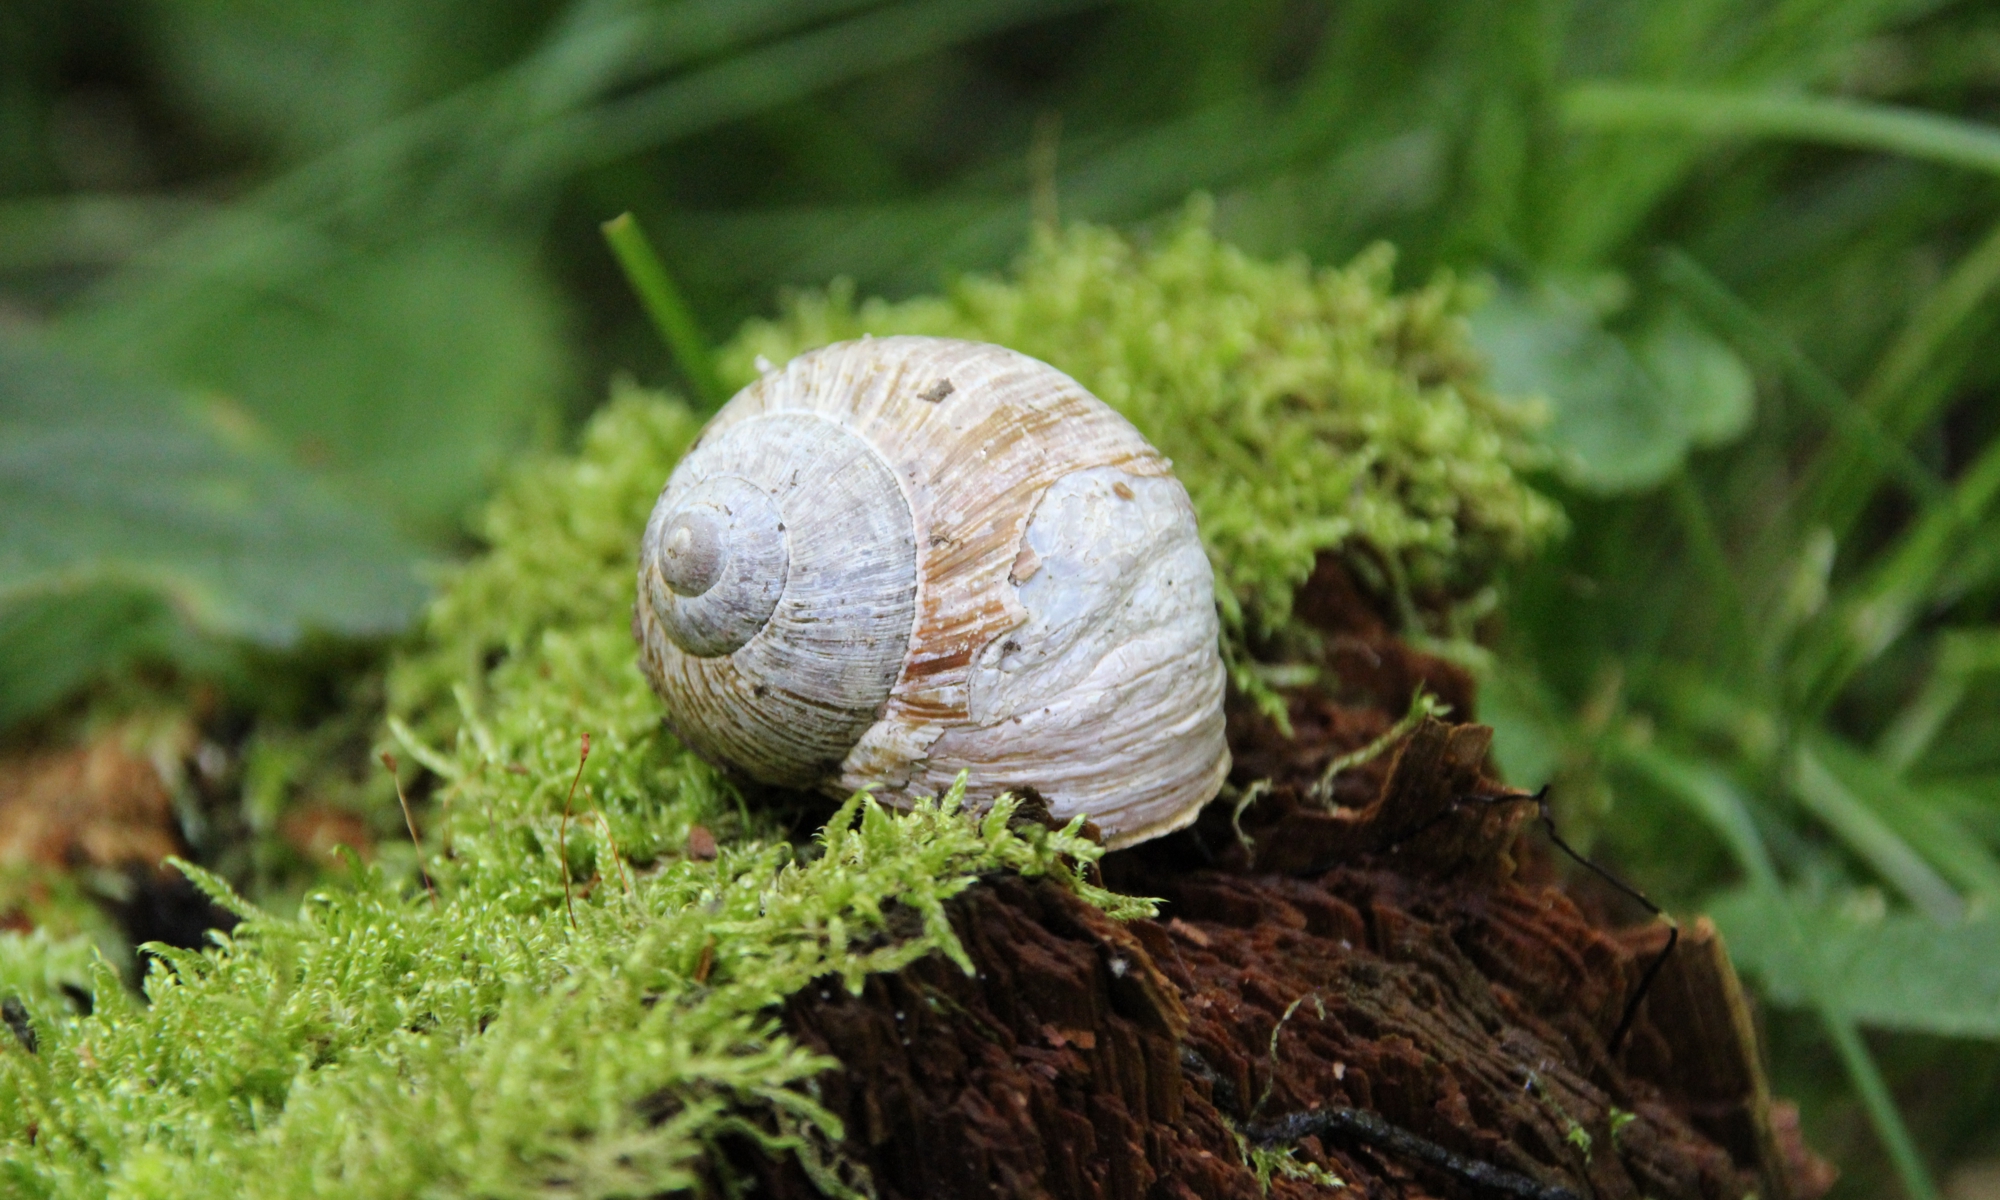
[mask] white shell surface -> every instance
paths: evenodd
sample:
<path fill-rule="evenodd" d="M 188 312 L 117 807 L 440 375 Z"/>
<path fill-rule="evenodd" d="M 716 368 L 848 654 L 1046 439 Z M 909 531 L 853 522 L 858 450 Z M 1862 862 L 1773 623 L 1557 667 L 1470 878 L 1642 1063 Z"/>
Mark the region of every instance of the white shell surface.
<path fill-rule="evenodd" d="M 642 558 L 635 627 L 642 641 L 642 663 L 668 706 L 670 724 L 696 751 L 767 783 L 809 788 L 825 780 L 875 719 L 904 663 L 914 612 L 915 547 L 909 510 L 890 468 L 865 440 L 840 423 L 810 411 L 776 411 L 707 434 L 676 470 L 654 512 Z M 737 505 L 724 540 L 729 552 L 718 584 L 691 601 L 674 595 L 660 575 L 654 534 L 673 514 L 747 490 L 765 497 L 779 517 L 775 530 L 764 521 L 762 504 Z M 676 637 L 675 610 L 716 600 L 770 613 L 769 619 L 728 654 L 709 654 L 710 646 Z M 736 570 L 745 561 L 784 573 L 780 580 Z M 771 537 L 782 538 L 784 554 L 772 552 Z"/>
<path fill-rule="evenodd" d="M 1117 847 L 1185 825 L 1216 792 L 1228 768 L 1221 703 L 1223 682 L 1211 576 L 1187 498 L 1165 459 L 1123 418 L 1053 367 L 1000 347 L 946 339 L 899 337 L 844 343 L 804 354 L 744 389 L 719 412 L 664 491 L 654 522 L 706 480 L 730 475 L 768 490 L 782 516 L 791 563 L 770 623 L 728 655 L 698 659 L 670 639 L 650 600 L 668 589 L 644 562 L 635 623 L 647 672 L 670 709 L 670 723 L 700 752 L 769 782 L 818 786 L 838 796 L 870 783 L 892 803 L 945 790 L 966 769 L 973 798 L 1033 786 L 1059 817 L 1087 812 Z"/>
<path fill-rule="evenodd" d="M 703 591 L 681 595 L 667 569 L 649 573 L 647 596 L 673 643 L 695 657 L 712 658 L 736 651 L 769 624 L 789 577 L 789 541 L 782 515 L 770 490 L 735 474 L 708 477 L 679 496 L 674 506 L 658 505 L 649 523 L 644 544 L 649 565 L 674 555 L 669 543 L 673 532 L 683 532 L 691 517 L 705 538 L 717 539 L 722 555 Z"/>
<path fill-rule="evenodd" d="M 1026 530 L 1031 557 L 1011 573 L 1028 621 L 983 651 L 970 672 L 969 722 L 946 731 L 930 749 L 933 762 L 972 764 L 979 791 L 1003 791 L 1009 780 L 1033 784 L 1059 818 L 1085 811 L 1099 818 L 1113 844 L 1128 844 L 1179 827 L 1220 788 L 1229 760 L 1212 752 L 1223 740 L 1224 671 L 1219 655 L 1211 568 L 1197 536 L 1194 513 L 1184 489 L 1170 477 L 1136 477 L 1111 466 L 1064 475 L 1044 494 Z"/>

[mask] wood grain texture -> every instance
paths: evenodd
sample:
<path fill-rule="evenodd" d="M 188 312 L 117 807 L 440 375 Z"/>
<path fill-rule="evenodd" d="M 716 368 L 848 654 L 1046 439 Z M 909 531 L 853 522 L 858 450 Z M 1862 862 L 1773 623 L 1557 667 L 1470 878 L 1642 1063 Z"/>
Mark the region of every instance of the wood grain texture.
<path fill-rule="evenodd" d="M 815 1093 L 846 1125 L 841 1155 L 866 1171 L 883 1200 L 1006 1195 L 1057 1200 L 1300 1200 L 1332 1194 L 1362 1200 L 1478 1200 L 1515 1193 L 1472 1184 L 1464 1167 L 1505 1173 L 1552 1194 L 1623 1200 L 1818 1200 L 1833 1174 L 1798 1138 L 1795 1111 L 1771 1099 L 1749 1013 L 1719 941 L 1697 920 L 1620 1048 L 1611 1044 L 1622 1013 L 1660 949 L 1659 924 L 1629 925 L 1562 882 L 1529 798 L 1490 776 L 1487 728 L 1431 722 L 1342 777 L 1337 805 L 1312 794 L 1328 762 L 1375 740 L 1404 708 L 1366 695 L 1418 679 L 1450 687 L 1450 667 L 1374 631 L 1331 571 L 1314 576 L 1334 589 L 1313 610 L 1331 633 L 1365 639 L 1381 671 L 1366 686 L 1288 691 L 1293 738 L 1251 708 L 1231 713 L 1239 786 L 1266 785 L 1239 818 L 1217 804 L 1191 829 L 1104 858 L 1107 885 L 1164 901 L 1159 917 L 1120 924 L 1050 881 L 991 876 L 950 903 L 949 917 L 974 967 L 969 975 L 941 953 L 868 981 L 857 995 L 827 977 L 786 1000 L 784 1026 L 805 1045 L 840 1061 Z M 1399 1132 L 1393 1141 L 1357 1137 L 1337 1125 L 1278 1143 L 1344 1182 L 1339 1190 L 1281 1175 L 1261 1186 L 1236 1135 L 1341 1110 Z M 780 1199 L 816 1195 L 797 1165 L 745 1147 L 734 1162 Z M 1471 684 L 1453 695 L 1470 711 Z"/>

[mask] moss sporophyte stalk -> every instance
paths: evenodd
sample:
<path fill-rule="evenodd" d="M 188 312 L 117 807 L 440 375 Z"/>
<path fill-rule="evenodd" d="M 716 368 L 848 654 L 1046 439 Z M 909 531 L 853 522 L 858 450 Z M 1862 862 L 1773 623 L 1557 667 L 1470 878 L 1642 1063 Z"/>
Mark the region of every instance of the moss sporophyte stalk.
<path fill-rule="evenodd" d="M 33 1037 L 0 1032 L 0 1196 L 153 1197 L 236 1194 L 253 1178 L 259 1195 L 629 1195 L 692 1187 L 725 1134 L 794 1155 L 829 1193 L 867 1185 L 833 1161 L 841 1124 L 813 1099 L 813 1078 L 834 1066 L 783 1033 L 776 1006 L 813 980 L 836 977 L 849 988 L 934 952 L 969 967 L 943 906 L 986 872 L 1050 875 L 1119 917 L 1150 912 L 1149 902 L 1093 888 L 1081 873 L 1103 852 L 1077 830 L 1013 822 L 1013 801 L 971 814 L 952 792 L 902 813 L 857 794 L 803 849 L 668 734 L 636 662 L 630 628 L 635 555 L 649 509 L 701 420 L 674 398 L 620 385 L 570 457 L 517 468 L 479 522 L 488 550 L 446 578 L 416 642 L 391 668 L 388 750 L 434 774 L 423 864 L 438 892 L 433 906 L 416 874 L 355 861 L 290 916 L 264 912 L 197 867 L 181 868 L 243 922 L 202 952 L 158 946 L 140 998 L 102 961 L 42 937 L 0 934 L 0 974 Z M 968 277 L 937 298 L 864 303 L 843 286 L 788 298 L 778 319 L 751 324 L 718 358 L 732 386 L 808 347 L 867 333 L 917 332 L 996 342 L 1053 363 L 1127 416 L 1169 457 L 1193 498 L 1234 652 L 1287 627 L 1291 594 L 1323 551 L 1343 552 L 1387 589 L 1448 598 L 1476 595 L 1499 560 L 1526 552 L 1557 529 L 1558 513 L 1519 478 L 1537 460 L 1526 413 L 1485 392 L 1459 320 L 1472 295 L 1450 280 L 1396 294 L 1385 250 L 1335 270 L 1257 261 L 1213 239 L 1198 208 L 1150 249 L 1097 227 L 1041 232 L 1009 277 Z"/>

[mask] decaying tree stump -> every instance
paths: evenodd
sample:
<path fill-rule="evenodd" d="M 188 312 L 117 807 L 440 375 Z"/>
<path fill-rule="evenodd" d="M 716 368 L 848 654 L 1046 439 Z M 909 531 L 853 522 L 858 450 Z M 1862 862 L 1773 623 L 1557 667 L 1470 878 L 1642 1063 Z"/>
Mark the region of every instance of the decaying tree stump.
<path fill-rule="evenodd" d="M 1613 929 L 1567 896 L 1534 829 L 1535 801 L 1489 777 L 1486 728 L 1425 721 L 1392 751 L 1337 777 L 1329 798 L 1314 795 L 1327 762 L 1382 735 L 1419 684 L 1469 711 L 1471 681 L 1449 665 L 1397 643 L 1330 565 L 1309 586 L 1302 609 L 1323 628 L 1345 691 L 1291 696 L 1292 739 L 1249 711 L 1231 716 L 1238 789 L 1259 785 L 1250 805 L 1214 804 L 1193 830 L 1107 857 L 1103 872 L 1112 887 L 1165 900 L 1159 919 L 1118 924 L 1050 882 L 993 877 L 953 902 L 952 921 L 979 972 L 970 978 L 940 955 L 870 981 L 858 997 L 830 981 L 791 998 L 784 1023 L 803 1042 L 844 1064 L 820 1082 L 822 1100 L 847 1123 L 846 1158 L 866 1167 L 883 1197 L 1258 1197 L 1252 1151 L 1290 1151 L 1268 1188 L 1280 1198 L 1326 1194 L 1331 1183 L 1304 1177 L 1304 1163 L 1340 1179 L 1348 1196 L 1816 1198 L 1832 1175 L 1798 1140 L 1795 1116 L 1768 1097 L 1743 996 L 1711 926 L 1687 927 L 1615 1050 L 1611 1043 L 1669 933 L 1664 923 Z M 776 1196 L 813 1194 L 796 1165 L 764 1164 L 764 1185 Z"/>

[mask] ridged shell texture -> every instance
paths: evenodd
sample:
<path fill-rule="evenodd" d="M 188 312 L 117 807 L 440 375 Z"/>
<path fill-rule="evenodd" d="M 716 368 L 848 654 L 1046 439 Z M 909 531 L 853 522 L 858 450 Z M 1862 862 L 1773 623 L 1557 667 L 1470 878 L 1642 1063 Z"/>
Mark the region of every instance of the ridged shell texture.
<path fill-rule="evenodd" d="M 1053 367 L 998 346 L 935 338 L 893 337 L 834 345 L 802 355 L 744 389 L 718 413 L 667 483 L 644 535 L 634 622 L 643 665 L 678 735 L 707 758 L 764 782 L 844 794 L 869 783 L 892 804 L 943 791 L 965 770 L 972 798 L 1032 786 L 1059 818 L 1087 812 L 1117 847 L 1185 826 L 1219 788 L 1230 762 L 1223 735 L 1223 679 L 1211 575 L 1187 496 L 1164 458 L 1123 418 Z"/>

